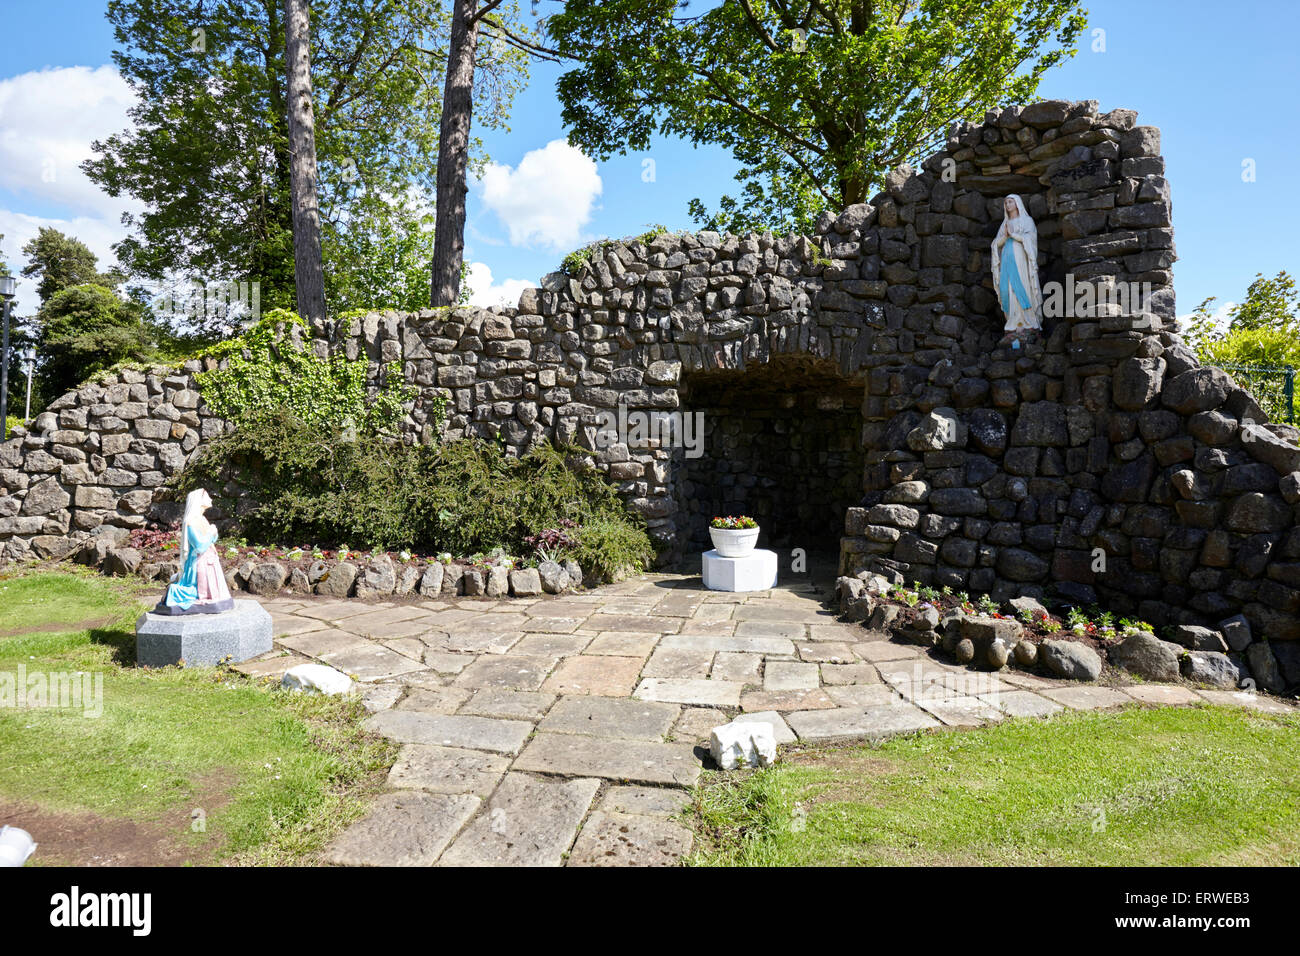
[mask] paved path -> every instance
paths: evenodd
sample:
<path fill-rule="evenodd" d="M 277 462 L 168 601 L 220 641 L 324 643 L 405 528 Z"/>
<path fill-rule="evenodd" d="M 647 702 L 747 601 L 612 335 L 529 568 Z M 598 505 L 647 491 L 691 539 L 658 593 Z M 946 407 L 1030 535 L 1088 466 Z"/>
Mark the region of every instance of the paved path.
<path fill-rule="evenodd" d="M 691 848 L 691 831 L 675 819 L 706 762 L 709 730 L 741 714 L 773 723 L 779 742 L 877 739 L 923 729 L 986 724 L 1011 716 L 1046 716 L 1063 710 L 1104 708 L 1135 701 L 1156 704 L 1226 703 L 1290 710 L 1270 698 L 1146 683 L 1120 688 L 1048 680 L 1013 671 L 992 675 L 933 660 L 919 647 L 893 643 L 884 634 L 838 622 L 815 585 L 797 584 L 751 595 L 703 591 L 698 576 L 647 575 L 587 592 L 530 600 L 468 598 L 377 603 L 298 596 L 263 601 L 275 621 L 276 652 L 238 667 L 248 674 L 274 676 L 308 659 L 327 663 L 361 680 L 371 729 L 401 743 L 401 752 L 376 807 L 330 846 L 326 859 L 341 864 L 468 865 L 645 865 L 674 863 Z"/>

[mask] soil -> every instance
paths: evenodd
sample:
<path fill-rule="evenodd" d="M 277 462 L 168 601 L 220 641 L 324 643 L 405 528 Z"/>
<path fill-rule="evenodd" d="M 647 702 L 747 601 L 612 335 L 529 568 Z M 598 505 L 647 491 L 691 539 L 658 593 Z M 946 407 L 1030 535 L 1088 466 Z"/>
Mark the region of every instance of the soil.
<path fill-rule="evenodd" d="M 199 843 L 190 842 L 192 806 L 201 806 L 209 813 L 229 801 L 229 775 L 218 772 L 203 779 L 194 798 L 154 822 L 139 822 L 121 818 L 106 817 L 89 811 L 60 811 L 43 808 L 38 803 L 0 798 L 0 825 L 12 825 L 27 831 L 38 845 L 29 863 L 45 866 L 159 866 L 208 865 L 214 863 L 225 841 L 219 833 L 207 833 Z"/>

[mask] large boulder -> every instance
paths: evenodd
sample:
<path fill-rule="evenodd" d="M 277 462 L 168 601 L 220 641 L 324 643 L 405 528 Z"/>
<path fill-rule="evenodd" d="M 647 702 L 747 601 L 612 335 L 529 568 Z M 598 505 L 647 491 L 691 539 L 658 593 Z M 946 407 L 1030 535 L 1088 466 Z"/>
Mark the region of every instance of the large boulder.
<path fill-rule="evenodd" d="M 967 427 L 952 408 L 940 407 L 933 410 L 923 417 L 919 425 L 909 432 L 907 438 L 908 447 L 917 452 L 938 451 L 946 449 L 959 449 L 965 447 L 968 435 Z"/>
<path fill-rule="evenodd" d="M 1184 652 L 1183 647 L 1157 638 L 1153 634 L 1138 631 L 1130 634 L 1118 645 L 1110 649 L 1109 654 L 1111 662 L 1145 679 L 1168 682 L 1175 682 L 1180 674 L 1180 659 Z"/>
<path fill-rule="evenodd" d="M 542 582 L 537 568 L 525 568 L 509 572 L 509 581 L 511 593 L 520 597 L 535 596 L 542 593 Z"/>
<path fill-rule="evenodd" d="M 1283 475 L 1300 470 L 1300 447 L 1279 437 L 1259 423 L 1243 423 L 1241 429 L 1241 440 L 1243 448 L 1258 461 L 1271 465 L 1278 472 Z"/>
<path fill-rule="evenodd" d="M 126 576 L 135 574 L 142 561 L 142 555 L 138 550 L 127 547 L 110 548 L 105 556 L 102 569 L 109 574 Z"/>
<path fill-rule="evenodd" d="M 1101 674 L 1103 665 L 1100 656 L 1090 647 L 1082 643 L 1062 640 L 1046 640 L 1039 645 L 1039 658 L 1051 672 L 1061 677 L 1074 680 L 1089 681 L 1096 680 Z"/>
<path fill-rule="evenodd" d="M 1227 652 L 1228 646 L 1219 632 L 1208 628 L 1192 625 L 1175 625 L 1170 628 L 1168 633 L 1173 642 L 1186 648 L 1199 651 Z"/>
<path fill-rule="evenodd" d="M 566 590 L 570 585 L 568 573 L 557 561 L 543 561 L 538 564 L 537 570 L 543 591 L 550 594 L 558 594 Z"/>
<path fill-rule="evenodd" d="M 288 572 L 285 567 L 277 562 L 265 562 L 254 565 L 247 579 L 247 590 L 258 596 L 272 596 L 277 594 L 283 589 L 288 578 Z"/>
<path fill-rule="evenodd" d="M 1187 415 L 1216 408 L 1222 405 L 1234 387 L 1232 379 L 1220 369 L 1206 366 L 1192 369 L 1175 376 L 1165 382 L 1161 396 L 1162 404 L 1180 414 Z"/>
<path fill-rule="evenodd" d="M 316 583 L 315 590 L 317 594 L 340 598 L 348 597 L 351 593 L 357 578 L 358 567 L 350 562 L 344 561 L 335 565 L 324 574 Z"/>
<path fill-rule="evenodd" d="M 1257 688 L 1274 693 L 1281 693 L 1285 688 L 1285 682 L 1276 658 L 1268 642 L 1262 641 L 1253 644 L 1247 649 L 1246 656 Z"/>
<path fill-rule="evenodd" d="M 356 582 L 356 597 L 378 597 L 393 594 L 398 583 L 396 568 L 391 558 L 386 553 L 374 556 Z"/>
<path fill-rule="evenodd" d="M 1183 676 L 1193 682 L 1209 684 L 1217 687 L 1236 688 L 1242 676 L 1240 668 L 1227 654 L 1203 651 L 1190 651 L 1181 658 L 1181 671 Z"/>
<path fill-rule="evenodd" d="M 442 589 L 444 570 L 444 564 L 435 561 L 429 564 L 425 569 L 420 579 L 419 586 L 420 593 L 427 596 L 432 595 L 439 595 Z"/>
<path fill-rule="evenodd" d="M 1129 358 L 1119 363 L 1115 370 L 1113 381 L 1113 400 L 1120 409 L 1131 411 L 1141 411 L 1159 393 L 1165 370 L 1165 361 L 1161 358 Z"/>

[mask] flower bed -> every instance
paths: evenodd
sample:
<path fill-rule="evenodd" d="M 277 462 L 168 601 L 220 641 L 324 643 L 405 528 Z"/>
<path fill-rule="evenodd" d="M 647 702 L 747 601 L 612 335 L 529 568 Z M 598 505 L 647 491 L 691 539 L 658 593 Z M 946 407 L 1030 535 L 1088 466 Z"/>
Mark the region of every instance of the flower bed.
<path fill-rule="evenodd" d="M 1178 680 L 1180 676 L 1219 687 L 1235 687 L 1250 674 L 1246 657 L 1228 654 L 1229 646 L 1222 633 L 1203 627 L 1181 626 L 1166 629 L 1173 640 L 1160 640 L 1148 622 L 1116 617 L 1096 607 L 1058 606 L 1054 614 L 1035 598 L 1024 596 L 1000 604 L 987 595 L 976 597 L 947 588 L 935 589 L 914 582 L 911 588 L 878 575 L 865 574 L 858 578 L 841 577 L 836 585 L 843 615 L 906 641 L 943 650 L 960 662 L 995 671 L 1010 665 L 1072 679 L 1096 680 L 1107 663 L 1150 680 Z"/>
<path fill-rule="evenodd" d="M 570 540 L 555 528 L 538 534 L 535 556 L 527 558 L 509 555 L 500 550 L 468 556 L 414 554 L 409 551 L 392 551 L 251 545 L 241 541 L 219 541 L 216 545 L 230 588 L 268 597 L 283 592 L 314 593 L 335 597 L 380 597 L 390 595 L 521 597 L 560 593 L 584 585 L 584 571 L 565 551 Z M 167 582 L 179 569 L 176 530 L 137 529 L 130 531 L 113 528 L 92 536 L 72 557 L 76 562 L 98 567 L 109 574 L 136 575 L 150 581 Z M 598 583 L 588 574 L 586 583 Z"/>

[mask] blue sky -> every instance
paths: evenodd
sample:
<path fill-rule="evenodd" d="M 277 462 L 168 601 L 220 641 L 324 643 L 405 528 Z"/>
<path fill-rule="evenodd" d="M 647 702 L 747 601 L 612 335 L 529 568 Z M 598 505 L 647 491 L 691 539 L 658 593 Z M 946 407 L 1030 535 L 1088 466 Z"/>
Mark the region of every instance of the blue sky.
<path fill-rule="evenodd" d="M 1107 0 L 1089 3 L 1089 29 L 1104 29 L 1105 52 L 1092 52 L 1094 36 L 1086 36 L 1076 57 L 1044 77 L 1042 97 L 1099 100 L 1103 111 L 1119 106 L 1139 110 L 1139 122 L 1159 126 L 1173 197 L 1179 263 L 1174 267 L 1180 312 L 1188 312 L 1206 296 L 1239 299 L 1256 272 L 1300 271 L 1294 230 L 1300 222 L 1300 199 L 1293 184 L 1293 168 L 1300 151 L 1300 110 L 1295 95 L 1300 77 L 1300 4 L 1289 0 L 1255 0 L 1230 7 L 1204 0 Z M 559 68 L 537 63 L 529 87 L 516 98 L 510 132 L 479 130 L 497 169 L 470 196 L 467 260 L 478 263 L 475 286 L 482 293 L 490 270 L 493 292 L 509 294 L 555 268 L 565 253 L 588 239 L 637 233 L 652 223 L 688 229 L 687 201 L 697 195 L 711 206 L 719 195 L 733 189 L 734 164 L 725 152 L 669 140 L 656 140 L 650 151 L 594 164 L 551 142 L 565 138 L 553 84 Z M 10 42 L 0 63 L 0 232 L 9 233 L 2 251 L 12 266 L 17 261 L 15 238 L 52 219 L 101 250 L 121 233 L 114 221 L 121 205 L 93 195 L 74 173 L 77 138 L 106 135 L 102 126 L 125 107 L 108 71 L 112 39 L 102 0 L 0 0 Z M 29 156 L 39 148 L 56 157 L 54 172 L 33 166 Z M 1254 160 L 1256 181 L 1242 182 L 1242 162 Z M 59 67 L 90 67 L 82 72 L 31 73 Z M 654 161 L 653 182 L 642 176 L 646 158 Z M 79 120 L 59 125 L 58 118 L 75 114 Z M 41 146 L 51 136 L 62 142 Z"/>

